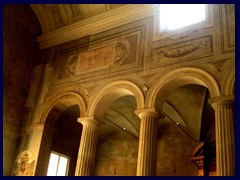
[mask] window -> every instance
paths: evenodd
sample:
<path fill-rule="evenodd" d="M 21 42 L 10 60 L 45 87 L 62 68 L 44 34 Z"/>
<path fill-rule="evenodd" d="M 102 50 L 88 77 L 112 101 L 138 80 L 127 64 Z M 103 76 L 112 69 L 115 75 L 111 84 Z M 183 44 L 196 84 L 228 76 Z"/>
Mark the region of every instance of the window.
<path fill-rule="evenodd" d="M 154 17 L 153 37 L 153 41 L 156 41 L 168 38 L 176 40 L 181 38 L 186 37 L 191 34 L 205 28 L 211 27 L 214 25 L 213 20 L 213 15 L 212 8 L 213 8 L 211 4 L 160 4 L 156 5 L 156 9 Z"/>
<path fill-rule="evenodd" d="M 55 152 L 52 152 L 50 156 L 50 158 L 48 168 L 47 176 L 66 176 L 68 172 L 69 160 L 70 160 L 69 157 L 66 156 Z"/>
<path fill-rule="evenodd" d="M 206 20 L 206 9 L 205 4 L 162 4 L 158 7 L 160 8 L 159 13 L 160 19 L 160 31 L 168 31 L 180 28 L 198 23 L 203 22 Z"/>

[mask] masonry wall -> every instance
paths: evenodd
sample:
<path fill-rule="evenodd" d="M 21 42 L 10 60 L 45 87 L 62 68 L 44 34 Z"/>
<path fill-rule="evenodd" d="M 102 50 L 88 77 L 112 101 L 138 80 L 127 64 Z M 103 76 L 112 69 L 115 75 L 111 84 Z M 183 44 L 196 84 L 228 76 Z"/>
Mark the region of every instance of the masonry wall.
<path fill-rule="evenodd" d="M 26 100 L 28 96 L 28 92 L 30 85 L 34 67 L 37 62 L 38 56 L 37 57 L 39 47 L 35 38 L 41 34 L 41 28 L 37 18 L 30 7 L 31 6 L 20 4 L 5 4 L 3 8 L 3 39 L 4 43 L 3 50 L 3 91 L 4 95 L 3 102 L 3 110 L 4 132 L 3 136 L 4 140 L 3 149 L 3 175 L 11 175 L 11 170 L 15 155 L 14 155 L 20 128 L 24 121 L 23 117 L 25 109 L 24 108 Z"/>
<path fill-rule="evenodd" d="M 22 137 L 18 134 L 20 123 L 22 119 L 22 109 L 28 96 L 26 107 L 31 106 L 27 124 L 34 127 L 39 124 L 44 125 L 45 118 L 53 106 L 58 96 L 70 92 L 79 93 L 83 99 L 88 109 L 93 101 L 91 97 L 97 97 L 97 93 L 108 84 L 118 81 L 125 80 L 133 83 L 142 88 L 145 83 L 150 88 L 167 73 L 182 67 L 194 67 L 206 71 L 214 77 L 223 91 L 225 79 L 234 68 L 235 64 L 235 58 L 234 26 L 231 20 L 234 16 L 233 5 L 213 5 L 213 24 L 206 28 L 186 34 L 180 33 L 173 37 L 164 39 L 153 39 L 155 18 L 150 17 L 119 27 L 106 31 L 81 38 L 42 50 L 39 57 L 44 64 L 36 66 L 34 70 L 34 80 L 31 85 L 28 77 L 32 76 L 34 64 L 31 60 L 36 58 L 37 47 L 33 40 L 25 42 L 27 38 L 15 36 L 20 30 L 15 27 L 12 37 L 7 35 L 11 27 L 6 17 L 4 23 L 4 41 L 6 45 L 4 49 L 4 130 L 5 174 L 10 174 L 11 166 L 15 156 L 14 151 L 18 137 L 23 138 L 17 151 L 22 151 L 28 149 L 28 143 L 36 143 L 34 150 L 35 156 L 38 157 L 38 149 L 40 149 L 41 140 L 35 141 L 32 133 L 23 132 Z M 98 143 L 96 160 L 95 175 L 136 175 L 138 141 L 120 130 Z M 196 168 L 188 158 L 195 145 L 189 140 L 187 136 L 171 123 L 167 123 L 165 133 L 158 137 L 158 164 L 157 175 L 196 175 Z M 26 57 L 27 62 L 14 62 L 15 58 Z M 14 110 L 14 117 L 10 117 L 9 109 Z M 9 92 L 8 88 L 14 85 L 18 87 Z M 9 14 L 7 6 L 4 10 L 4 14 Z M 13 131 L 13 138 L 6 133 Z M 13 93 L 15 98 L 10 98 L 9 93 Z M 15 39 L 23 44 L 13 43 Z M 11 122 L 18 122 L 10 128 Z M 20 64 L 23 71 L 17 70 Z M 68 101 L 63 106 L 68 106 Z M 181 54 L 187 51 L 186 55 Z M 10 54 L 14 51 L 14 56 Z M 24 31 L 27 27 L 23 26 Z M 26 17 L 22 15 L 18 17 Z"/>

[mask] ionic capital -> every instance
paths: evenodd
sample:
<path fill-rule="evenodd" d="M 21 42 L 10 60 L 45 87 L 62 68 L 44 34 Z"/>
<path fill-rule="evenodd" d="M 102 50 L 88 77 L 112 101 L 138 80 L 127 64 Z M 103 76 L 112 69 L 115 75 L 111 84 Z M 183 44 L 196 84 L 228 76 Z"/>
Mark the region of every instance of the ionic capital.
<path fill-rule="evenodd" d="M 229 96 L 222 96 L 216 97 L 209 99 L 208 103 L 215 109 L 216 109 L 222 106 L 229 105 L 233 105 L 235 100 L 234 101 L 235 96 L 233 95 Z"/>
<path fill-rule="evenodd" d="M 89 124 L 93 125 L 100 126 L 101 123 L 98 121 L 94 119 L 94 116 L 90 116 L 88 117 L 82 117 L 77 119 L 77 121 L 83 125 L 86 125 L 88 124 L 91 125 Z"/>
<path fill-rule="evenodd" d="M 144 109 L 141 109 L 135 110 L 135 114 L 138 115 L 139 118 L 142 119 L 146 119 L 144 118 L 149 117 L 159 119 L 164 118 L 164 115 L 161 113 L 157 112 L 155 108 L 148 108 Z"/>

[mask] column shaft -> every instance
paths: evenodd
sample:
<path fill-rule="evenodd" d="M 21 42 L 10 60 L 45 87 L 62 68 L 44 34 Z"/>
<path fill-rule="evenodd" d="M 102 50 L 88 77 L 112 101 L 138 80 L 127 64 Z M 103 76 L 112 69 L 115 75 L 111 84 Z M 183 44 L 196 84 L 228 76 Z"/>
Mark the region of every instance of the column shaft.
<path fill-rule="evenodd" d="M 138 154 L 137 175 L 138 176 L 152 176 L 156 175 L 157 154 L 157 124 L 159 117 L 159 113 L 155 112 L 154 108 L 150 108 L 152 109 L 141 110 L 137 110 L 136 113 L 140 117 L 141 121 L 140 128 L 139 147 Z"/>
<path fill-rule="evenodd" d="M 216 140 L 216 161 L 217 175 L 220 176 L 234 176 L 235 174 L 235 124 L 234 113 L 233 102 L 234 104 L 233 98 L 225 97 L 221 97 L 216 100 L 217 99 L 213 99 L 210 101 L 213 101 L 212 106 L 215 110 L 215 118 Z"/>
<path fill-rule="evenodd" d="M 86 119 L 79 118 L 79 123 L 80 121 L 83 125 L 83 128 L 81 137 L 79 150 L 76 168 L 75 172 L 75 176 L 88 176 L 92 175 L 94 167 L 96 150 L 97 142 L 97 137 L 96 130 L 98 126 L 98 122 L 91 118 L 92 119 Z"/>

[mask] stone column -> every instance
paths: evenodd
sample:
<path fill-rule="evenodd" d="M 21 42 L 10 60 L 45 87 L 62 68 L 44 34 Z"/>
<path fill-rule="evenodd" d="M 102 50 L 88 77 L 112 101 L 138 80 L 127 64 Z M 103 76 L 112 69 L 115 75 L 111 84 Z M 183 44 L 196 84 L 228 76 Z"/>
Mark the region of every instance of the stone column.
<path fill-rule="evenodd" d="M 160 114 L 158 114 L 155 110 L 155 108 L 148 108 L 150 109 L 136 110 L 135 112 L 139 117 L 141 120 L 140 128 L 138 156 L 137 169 L 137 176 L 152 176 L 156 175 L 157 154 L 157 129 L 158 119 L 160 118 Z"/>
<path fill-rule="evenodd" d="M 79 118 L 78 121 L 79 122 L 83 125 L 82 133 L 81 137 L 79 150 L 76 168 L 75 172 L 75 176 L 88 176 L 92 175 L 94 167 L 96 150 L 97 144 L 97 135 L 96 131 L 99 125 L 99 123 L 92 117 L 85 117 L 83 118 Z"/>
<path fill-rule="evenodd" d="M 209 102 L 211 104 L 215 111 L 215 115 L 216 147 L 216 161 L 217 175 L 220 176 L 234 176 L 235 174 L 235 129 L 234 108 L 234 96 L 221 96 L 223 97 L 214 98 L 210 99 Z"/>

